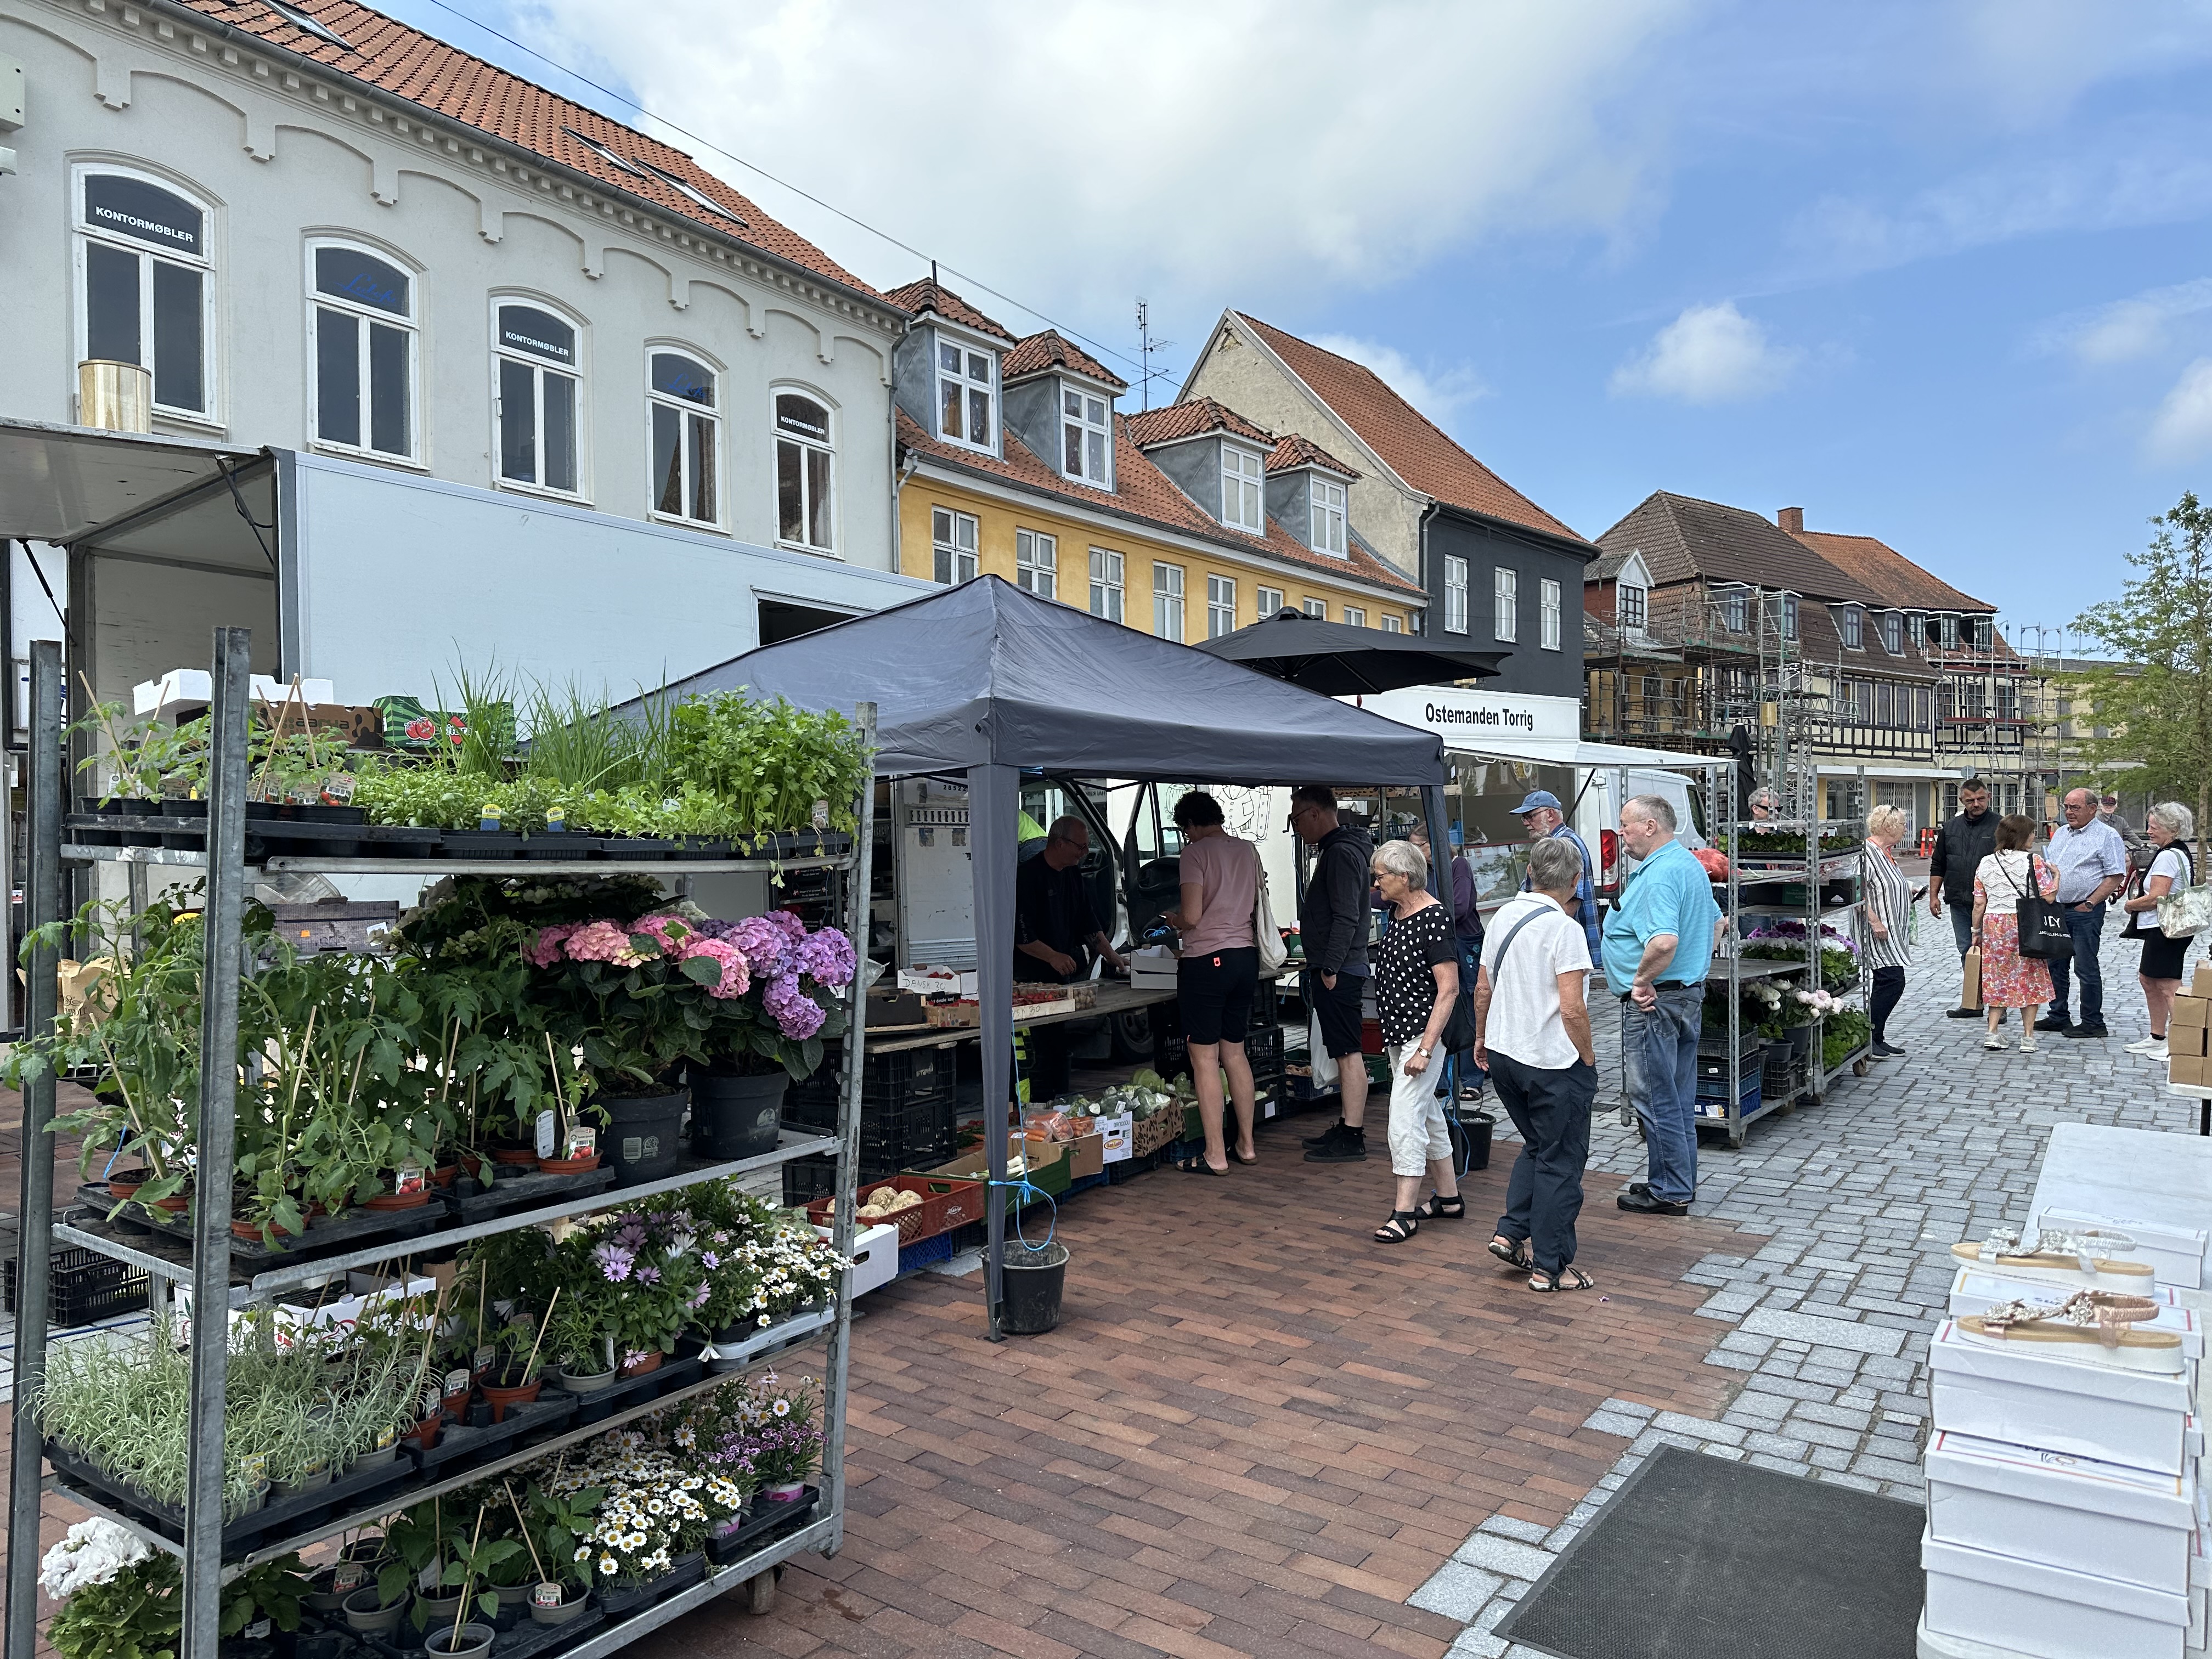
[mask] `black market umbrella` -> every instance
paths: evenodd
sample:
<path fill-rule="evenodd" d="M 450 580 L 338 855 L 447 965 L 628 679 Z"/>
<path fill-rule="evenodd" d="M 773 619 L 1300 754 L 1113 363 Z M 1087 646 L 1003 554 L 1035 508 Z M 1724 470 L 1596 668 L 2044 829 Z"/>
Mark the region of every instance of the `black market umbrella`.
<path fill-rule="evenodd" d="M 1196 648 L 1327 696 L 1379 693 L 1407 687 L 1495 677 L 1508 653 L 1443 648 L 1421 636 L 1384 633 L 1364 627 L 1328 622 L 1286 609 L 1256 623 L 1196 645 Z"/>

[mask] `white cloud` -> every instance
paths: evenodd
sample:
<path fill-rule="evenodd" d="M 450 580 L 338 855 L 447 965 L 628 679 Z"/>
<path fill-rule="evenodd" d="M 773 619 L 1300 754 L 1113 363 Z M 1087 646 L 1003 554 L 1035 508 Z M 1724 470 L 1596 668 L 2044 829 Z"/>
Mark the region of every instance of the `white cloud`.
<path fill-rule="evenodd" d="M 1484 234 L 1613 232 L 1651 210 L 1668 116 L 1641 95 L 1651 52 L 1710 0 L 1619 0 L 1597 27 L 1573 8 L 1441 0 L 1345 8 L 1318 0 L 1091 0 L 1079 7 L 984 0 L 917 9 L 893 0 L 768 0 L 738 8 L 714 0 L 660 0 L 644 27 L 635 0 L 522 0 L 525 34 L 562 62 L 605 64 L 647 107 L 942 260 L 953 283 L 978 281 L 1125 337 L 1131 297 L 1146 293 L 1176 335 L 1200 331 L 1224 301 L 1295 309 L 1319 295 L 1394 280 Z M 890 285 L 918 275 L 922 264 L 673 133 L 665 135 L 872 282 Z M 1036 325 L 986 295 L 975 297 L 1013 326 Z"/>
<path fill-rule="evenodd" d="M 1323 333 L 1310 337 L 1310 343 L 1367 367 L 1406 400 L 1441 426 L 1447 425 L 1454 414 L 1488 394 L 1488 388 L 1471 365 L 1461 364 L 1443 368 L 1419 367 L 1397 349 L 1384 343 L 1349 336 Z"/>
<path fill-rule="evenodd" d="M 2167 462 L 2190 461 L 2212 453 L 2212 357 L 2201 357 L 2189 364 L 2158 409 L 2147 437 L 2146 448 L 2153 459 Z"/>
<path fill-rule="evenodd" d="M 1798 349 L 1775 344 L 1761 325 L 1742 314 L 1731 301 L 1687 308 L 1658 332 L 1646 349 L 1621 364 L 1612 377 L 1611 390 L 1617 395 L 1644 395 L 1707 405 L 1758 398 L 1777 388 L 1804 355 Z"/>
<path fill-rule="evenodd" d="M 2166 343 L 2172 322 L 2212 310 L 2212 276 L 2148 290 L 2121 301 L 2058 318 L 2039 331 L 2034 343 L 2045 351 L 2068 353 L 2094 367 L 2122 362 L 2150 356 Z"/>

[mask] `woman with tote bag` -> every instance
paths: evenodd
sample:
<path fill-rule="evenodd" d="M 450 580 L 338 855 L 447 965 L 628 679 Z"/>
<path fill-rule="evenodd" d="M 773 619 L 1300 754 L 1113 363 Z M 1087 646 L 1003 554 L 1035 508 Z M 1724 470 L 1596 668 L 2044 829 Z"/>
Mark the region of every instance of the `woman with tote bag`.
<path fill-rule="evenodd" d="M 2008 1046 L 1997 1031 L 2002 1010 L 2023 1009 L 2020 1053 L 2034 1053 L 2038 1046 L 2033 1023 L 2055 994 L 2049 967 L 2044 958 L 2021 955 L 2019 916 L 2021 902 L 2033 895 L 2049 902 L 2057 890 L 2057 874 L 2029 848 L 2035 825 L 2023 815 L 2013 814 L 2000 819 L 1996 834 L 1996 850 L 1984 858 L 1977 870 L 1974 884 L 1973 931 L 1980 952 L 1980 994 L 1987 1025 L 1983 1048 L 1995 1052 Z"/>
<path fill-rule="evenodd" d="M 2122 936 L 2142 942 L 2138 979 L 2144 994 L 2151 1034 L 2148 1040 L 2127 1045 L 2128 1051 L 2163 1061 L 2167 1056 L 2166 1028 L 2182 979 L 2191 936 L 2170 937 L 2160 925 L 2160 902 L 2191 884 L 2193 860 L 2190 838 L 2194 830 L 2193 812 L 2179 802 L 2154 805 L 2146 819 L 2147 836 L 2156 850 L 2147 868 L 2133 872 L 2122 908 L 2129 918 Z"/>
<path fill-rule="evenodd" d="M 1259 1162 L 1253 1139 L 1256 1087 L 1243 1044 L 1259 987 L 1261 957 L 1257 922 L 1263 878 L 1257 847 L 1225 833 L 1224 811 L 1212 795 L 1194 790 L 1179 798 L 1173 818 L 1184 840 L 1179 860 L 1180 905 L 1162 918 L 1181 935 L 1177 973 L 1177 1000 L 1204 1134 L 1204 1152 L 1187 1169 L 1217 1176 L 1228 1176 L 1231 1152 L 1225 1139 L 1222 1076 L 1225 1072 L 1236 1127 L 1233 1157 L 1241 1164 Z"/>

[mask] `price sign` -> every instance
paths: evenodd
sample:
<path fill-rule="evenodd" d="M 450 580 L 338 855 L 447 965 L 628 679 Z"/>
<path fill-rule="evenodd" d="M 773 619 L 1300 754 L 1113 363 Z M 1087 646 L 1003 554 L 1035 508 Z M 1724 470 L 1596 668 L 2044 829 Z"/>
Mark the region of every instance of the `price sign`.
<path fill-rule="evenodd" d="M 362 1587 L 366 1578 L 366 1568 L 356 1561 L 339 1564 L 335 1569 L 332 1584 L 333 1593 L 343 1596 Z"/>
<path fill-rule="evenodd" d="M 549 1109 L 538 1114 L 535 1124 L 535 1146 L 537 1156 L 542 1158 L 550 1158 L 554 1154 L 556 1138 L 555 1114 Z"/>
<path fill-rule="evenodd" d="M 448 1396 L 469 1389 L 473 1379 L 473 1374 L 470 1370 L 456 1369 L 447 1373 L 444 1379 L 443 1394 Z"/>
<path fill-rule="evenodd" d="M 562 1605 L 563 1595 L 561 1585 L 550 1582 L 540 1582 L 535 1588 L 532 1599 L 535 1606 L 548 1609 L 557 1609 Z"/>

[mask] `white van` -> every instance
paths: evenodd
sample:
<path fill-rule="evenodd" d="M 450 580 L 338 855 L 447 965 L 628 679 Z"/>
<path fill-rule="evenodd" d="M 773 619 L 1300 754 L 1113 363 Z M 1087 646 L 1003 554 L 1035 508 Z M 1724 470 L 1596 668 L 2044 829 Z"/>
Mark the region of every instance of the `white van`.
<path fill-rule="evenodd" d="M 1692 851 L 1705 847 L 1703 774 L 1657 769 L 1602 768 L 1588 770 L 1571 819 L 1599 866 L 1598 894 L 1601 902 L 1609 903 L 1619 890 L 1620 880 L 1633 870 L 1636 862 L 1621 849 L 1617 832 L 1623 800 L 1639 795 L 1656 795 L 1668 801 L 1675 811 L 1679 838 Z"/>

